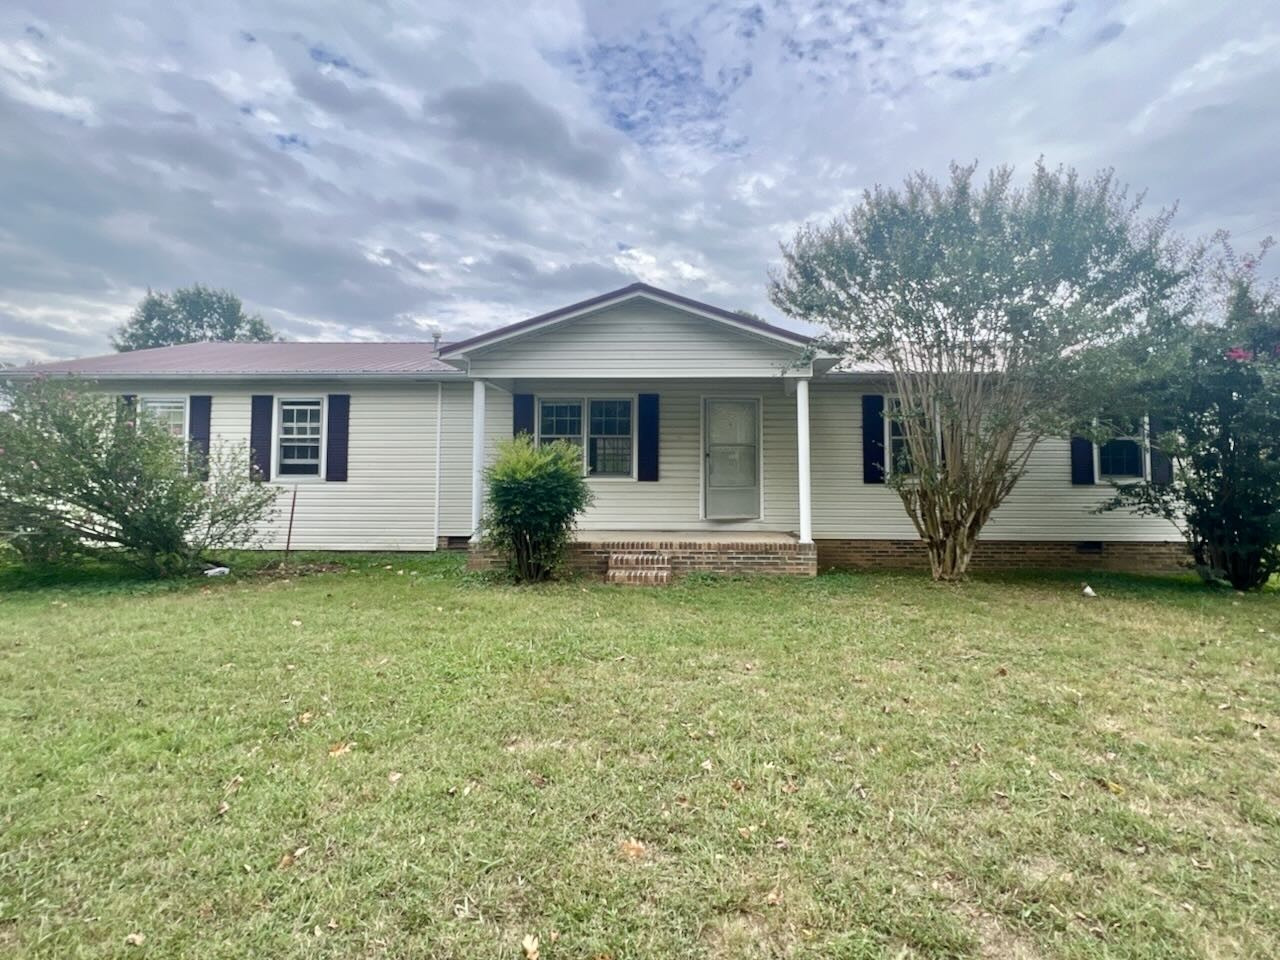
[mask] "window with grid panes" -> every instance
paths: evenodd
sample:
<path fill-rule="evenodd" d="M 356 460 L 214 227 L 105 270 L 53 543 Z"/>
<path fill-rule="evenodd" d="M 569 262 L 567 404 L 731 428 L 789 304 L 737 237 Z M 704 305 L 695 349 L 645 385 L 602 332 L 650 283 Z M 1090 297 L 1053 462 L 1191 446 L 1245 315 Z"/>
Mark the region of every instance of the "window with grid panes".
<path fill-rule="evenodd" d="M 1137 440 L 1126 438 L 1118 438 L 1106 442 L 1099 447 L 1099 474 L 1105 478 L 1142 478 L 1144 474 L 1143 449 Z"/>
<path fill-rule="evenodd" d="M 143 414 L 162 427 L 176 439 L 185 439 L 186 427 L 186 400 L 181 398 L 169 398 L 141 397 L 140 402 L 140 409 Z"/>
<path fill-rule="evenodd" d="M 589 474 L 596 476 L 630 476 L 632 472 L 632 401 L 628 399 L 600 399 L 589 401 L 589 427 L 587 457 Z"/>
<path fill-rule="evenodd" d="M 281 400 L 280 405 L 278 474 L 282 476 L 320 476 L 323 423 L 323 405 L 320 399 L 309 400 Z"/>
<path fill-rule="evenodd" d="M 582 402 L 574 400 L 543 400 L 540 406 L 540 423 L 539 436 L 541 442 L 546 443 L 562 440 L 581 446 L 583 442 Z"/>

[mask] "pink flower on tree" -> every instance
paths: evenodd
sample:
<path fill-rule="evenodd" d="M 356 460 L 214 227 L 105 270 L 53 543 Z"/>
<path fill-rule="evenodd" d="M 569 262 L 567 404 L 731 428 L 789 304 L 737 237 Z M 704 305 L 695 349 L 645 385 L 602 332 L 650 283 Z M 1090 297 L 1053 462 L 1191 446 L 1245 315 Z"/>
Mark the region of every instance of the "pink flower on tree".
<path fill-rule="evenodd" d="M 1250 361 L 1254 359 L 1253 352 L 1242 347 L 1234 347 L 1226 351 L 1225 355 L 1227 359 L 1235 361 Z"/>

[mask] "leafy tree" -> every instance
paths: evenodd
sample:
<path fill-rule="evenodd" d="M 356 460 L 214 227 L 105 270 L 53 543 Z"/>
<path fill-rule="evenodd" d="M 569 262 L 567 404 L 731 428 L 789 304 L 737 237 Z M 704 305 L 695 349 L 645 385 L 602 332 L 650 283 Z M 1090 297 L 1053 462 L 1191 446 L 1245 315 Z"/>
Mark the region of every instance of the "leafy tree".
<path fill-rule="evenodd" d="M 974 182 L 975 166 L 953 166 L 946 184 L 917 172 L 899 190 L 875 187 L 858 205 L 825 226 L 806 225 L 783 250 L 784 268 L 771 276 L 770 297 L 789 316 L 827 328 L 820 345 L 842 357 L 885 371 L 897 400 L 885 408 L 904 436 L 904 456 L 889 477 L 926 547 L 935 579 L 963 578 L 980 530 L 1016 484 L 1041 438 L 1066 434 L 1098 412 L 1100 400 L 1138 354 L 1126 347 L 1144 327 L 1167 321 L 1184 306 L 1181 295 L 1188 276 L 1168 234 L 1169 212 L 1143 219 L 1140 203 L 1107 172 L 1086 180 L 1070 169 L 1049 169 L 1040 161 L 1025 188 L 1014 186 L 1012 168 L 997 167 L 981 185 Z"/>
<path fill-rule="evenodd" d="M 506 556 L 512 574 L 521 582 L 545 581 L 555 574 L 565 555 L 576 518 L 591 503 L 591 494 L 582 472 L 582 452 L 580 447 L 565 441 L 537 446 L 526 433 L 501 444 L 494 464 L 487 471 L 488 496 L 484 525 L 484 540 Z"/>
<path fill-rule="evenodd" d="M 73 381 L 40 380 L 0 385 L 0 538 L 11 543 L 25 560 L 50 562 L 70 555 L 114 552 L 155 576 L 193 572 L 210 549 L 247 545 L 275 498 L 276 488 L 251 480 L 246 449 L 220 446 L 208 458 L 120 399 L 96 393 Z"/>
<path fill-rule="evenodd" d="M 129 321 L 119 328 L 112 340 L 113 346 L 120 352 L 203 341 L 267 342 L 274 339 L 275 334 L 260 315 L 246 313 L 239 298 L 229 291 L 212 289 L 199 284 L 167 293 L 149 291 L 135 309 Z"/>
<path fill-rule="evenodd" d="M 1183 530 L 1198 571 L 1209 581 L 1226 581 L 1240 591 L 1259 587 L 1280 570 L 1280 300 L 1273 289 L 1263 289 L 1254 276 L 1255 261 L 1248 261 L 1225 277 L 1226 291 L 1220 316 L 1196 320 L 1177 331 L 1169 344 L 1163 371 L 1141 382 L 1141 392 L 1162 415 L 1155 444 L 1174 459 L 1174 480 L 1166 485 L 1139 483 L 1121 486 L 1105 509 L 1125 508 L 1168 519 Z"/>

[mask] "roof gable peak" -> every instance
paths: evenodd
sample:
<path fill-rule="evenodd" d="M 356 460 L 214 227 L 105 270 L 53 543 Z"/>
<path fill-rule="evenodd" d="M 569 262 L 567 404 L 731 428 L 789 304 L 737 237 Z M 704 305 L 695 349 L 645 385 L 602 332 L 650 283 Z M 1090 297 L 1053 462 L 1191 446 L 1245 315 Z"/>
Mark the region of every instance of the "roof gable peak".
<path fill-rule="evenodd" d="M 531 334 L 557 324 L 634 299 L 643 299 L 680 310 L 726 326 L 737 328 L 742 332 L 778 342 L 796 348 L 808 347 L 812 342 L 810 337 L 728 310 L 641 282 L 636 282 L 615 290 L 459 341 L 442 348 L 441 359 L 461 358 L 471 352 L 505 341 Z"/>

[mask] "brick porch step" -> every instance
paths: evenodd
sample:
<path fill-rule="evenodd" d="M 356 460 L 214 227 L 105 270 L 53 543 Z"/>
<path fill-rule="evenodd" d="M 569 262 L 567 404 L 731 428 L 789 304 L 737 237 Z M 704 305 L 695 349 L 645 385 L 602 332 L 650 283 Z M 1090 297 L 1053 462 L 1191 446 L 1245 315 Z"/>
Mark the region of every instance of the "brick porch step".
<path fill-rule="evenodd" d="M 661 585 L 669 583 L 671 579 L 671 566 L 670 555 L 659 551 L 648 550 L 610 552 L 606 574 L 606 582 L 623 585 Z"/>

